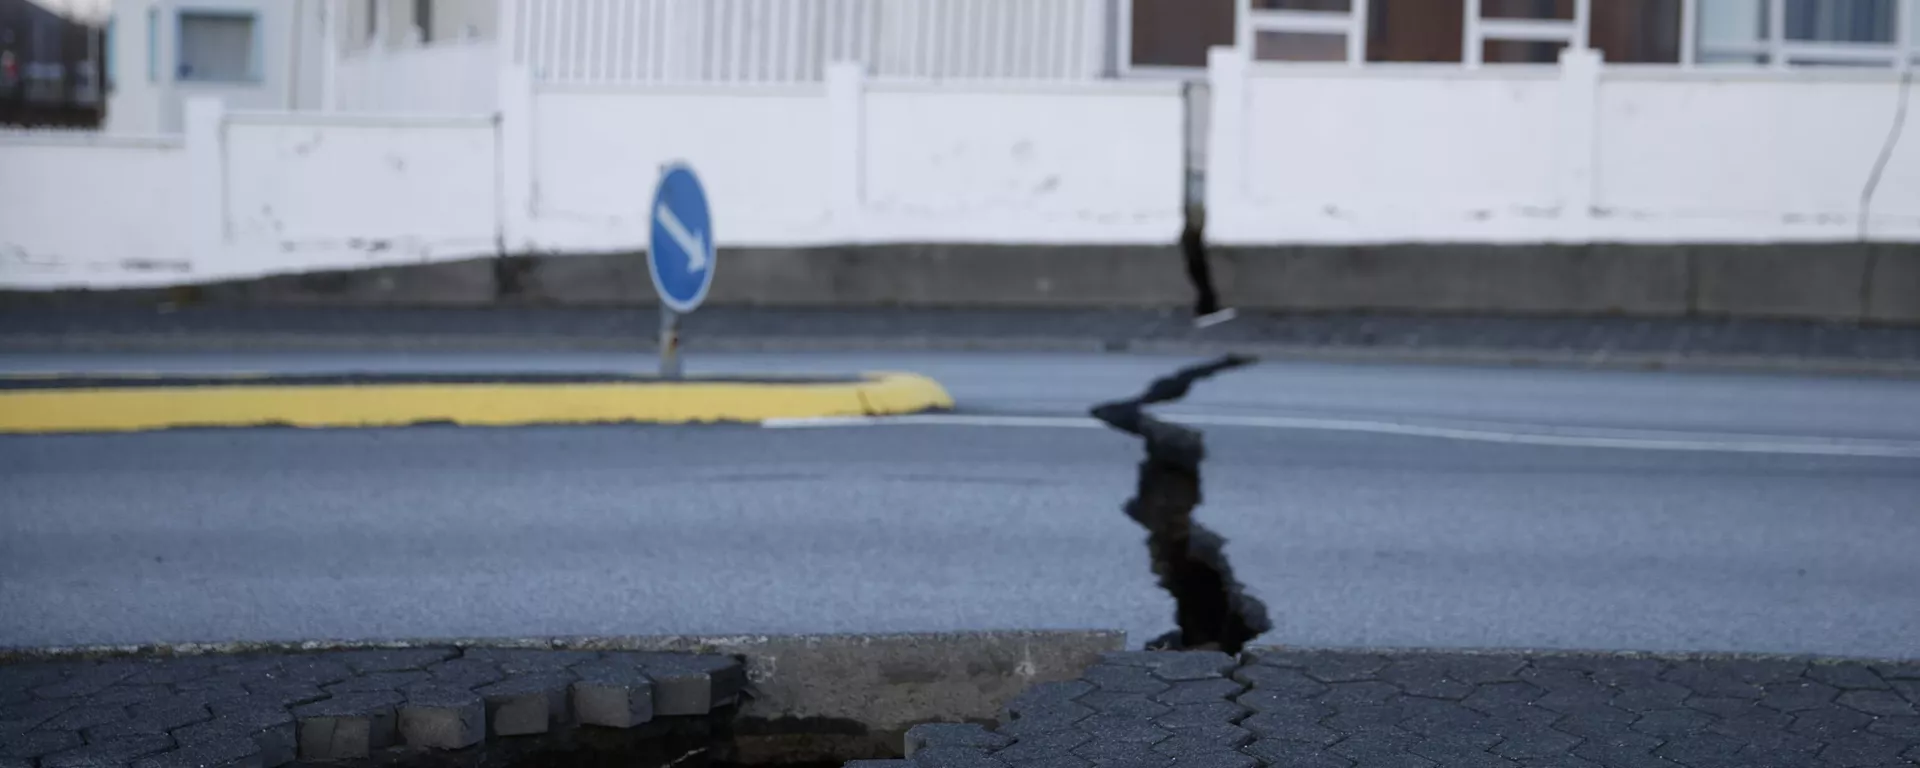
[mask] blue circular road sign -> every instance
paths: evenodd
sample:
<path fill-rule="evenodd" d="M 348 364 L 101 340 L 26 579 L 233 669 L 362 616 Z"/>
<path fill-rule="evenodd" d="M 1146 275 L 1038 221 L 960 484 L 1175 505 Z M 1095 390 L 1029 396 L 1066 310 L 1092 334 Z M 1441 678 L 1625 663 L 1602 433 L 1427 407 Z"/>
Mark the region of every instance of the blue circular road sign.
<path fill-rule="evenodd" d="M 651 222 L 648 260 L 654 285 L 663 303 L 676 312 L 687 313 L 698 307 L 704 299 L 712 283 L 716 258 L 710 210 L 701 184 L 693 170 L 685 164 L 674 164 L 665 168 L 655 193 L 649 215 Z"/>

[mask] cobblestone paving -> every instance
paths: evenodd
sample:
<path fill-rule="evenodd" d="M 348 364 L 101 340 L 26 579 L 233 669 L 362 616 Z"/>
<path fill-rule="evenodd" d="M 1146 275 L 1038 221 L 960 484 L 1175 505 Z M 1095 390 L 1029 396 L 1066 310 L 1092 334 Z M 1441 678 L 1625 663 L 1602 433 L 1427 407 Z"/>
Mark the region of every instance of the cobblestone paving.
<path fill-rule="evenodd" d="M 1667 358 L 1732 357 L 1837 362 L 1920 362 L 1920 327 L 1865 326 L 1814 322 L 1669 318 L 1452 316 L 1373 313 L 1294 314 L 1243 312 L 1236 321 L 1195 330 L 1187 313 L 1173 310 L 955 309 L 796 309 L 709 307 L 683 321 L 688 343 L 708 348 L 781 349 L 840 348 L 1007 348 L 1117 350 L 1230 345 L 1251 350 L 1272 347 L 1298 350 L 1504 354 L 1522 358 L 1562 356 Z M 649 344 L 656 336 L 658 313 L 634 309 L 504 308 L 473 310 L 206 307 L 175 310 L 82 306 L 19 306 L 0 310 L 0 348 L 28 349 L 151 348 L 243 348 L 255 343 L 290 349 L 314 346 L 329 348 L 623 348 Z"/>
<path fill-rule="evenodd" d="M 311 654 L 180 657 L 0 664 L 0 768 L 195 768 L 221 766 L 272 768 L 292 762 L 349 760 L 368 757 L 388 748 L 461 749 L 495 737 L 544 734 L 583 725 L 627 729 L 661 716 L 705 715 L 736 700 L 745 684 L 744 670 L 732 657 L 650 653 L 438 648 L 357 650 Z"/>
<path fill-rule="evenodd" d="M 995 731 L 967 724 L 923 725 L 908 732 L 905 761 L 860 761 L 851 768 L 1486 768 L 1652 768 L 1885 767 L 1920 765 L 1920 662 L 1879 664 L 1747 659 L 1662 659 L 1624 656 L 1268 651 L 1249 651 L 1240 661 L 1220 653 L 1114 653 L 1075 681 L 1036 685 L 1007 706 Z"/>

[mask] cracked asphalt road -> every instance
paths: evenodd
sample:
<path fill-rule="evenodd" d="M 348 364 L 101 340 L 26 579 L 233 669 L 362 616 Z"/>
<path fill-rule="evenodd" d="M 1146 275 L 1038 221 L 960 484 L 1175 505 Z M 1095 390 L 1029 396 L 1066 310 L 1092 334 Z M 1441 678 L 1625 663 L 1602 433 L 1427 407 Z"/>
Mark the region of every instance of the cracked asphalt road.
<path fill-rule="evenodd" d="M 1153 584 L 1138 531 L 1118 509 L 1131 490 L 1137 444 L 1102 430 L 929 427 L 768 431 L 749 427 L 190 431 L 139 436 L 0 437 L 0 644 L 503 635 L 881 631 L 1118 627 L 1139 643 L 1171 627 L 1171 601 Z M 1260 641 L 1302 645 L 1750 651 L 1920 658 L 1920 461 L 1905 459 L 1528 447 L 1358 433 L 1210 427 L 1204 521 L 1226 535 L 1237 574 L 1271 607 L 1277 627 Z M 1920 387 L 1903 381 L 1376 366 L 1267 365 L 1205 385 L 1180 410 L 1199 413 L 1317 415 L 1894 440 L 1920 440 Z M 780 369 L 910 368 L 942 377 L 964 405 L 986 413 L 1068 414 L 1136 388 L 1179 363 L 1165 358 L 990 355 L 790 356 L 696 358 L 695 365 Z M 264 369 L 598 367 L 637 362 L 608 356 L 347 358 L 251 358 Z M 236 360 L 10 357 L 7 369 L 229 365 Z"/>

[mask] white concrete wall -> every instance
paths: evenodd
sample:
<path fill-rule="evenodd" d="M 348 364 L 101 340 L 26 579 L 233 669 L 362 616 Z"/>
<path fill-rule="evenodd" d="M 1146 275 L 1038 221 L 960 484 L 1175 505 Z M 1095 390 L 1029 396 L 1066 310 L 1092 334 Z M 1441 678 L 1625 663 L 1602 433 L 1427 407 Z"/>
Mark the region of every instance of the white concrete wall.
<path fill-rule="evenodd" d="M 510 214 L 508 242 L 514 249 L 567 252 L 642 247 L 648 235 L 647 198 L 661 166 L 677 159 L 694 164 L 706 184 L 723 246 L 762 246 L 905 242 L 1025 243 L 1170 243 L 1182 228 L 1182 103 L 1176 83 L 986 83 L 912 84 L 863 81 L 853 67 L 838 67 L 824 85 L 588 87 L 549 84 L 526 94 L 527 108 L 505 108 L 506 192 Z M 532 115 L 522 130 L 516 114 Z"/>
<path fill-rule="evenodd" d="M 1864 235 L 1873 240 L 1920 241 L 1920 98 L 1916 98 L 1899 142 L 1881 176 L 1868 216 L 1862 219 L 1861 198 L 1893 125 L 1899 87 L 1893 76 L 1828 72 L 1675 77 L 1652 71 L 1621 71 L 1604 76 L 1599 92 L 1596 202 L 1603 229 L 1624 238 L 1723 241 L 1851 240 Z"/>
<path fill-rule="evenodd" d="M 359 116 L 324 117 L 281 113 L 237 113 L 227 116 L 219 215 L 226 274 L 261 274 L 459 259 L 494 250 L 498 229 L 494 126 L 487 118 L 406 119 Z"/>
<path fill-rule="evenodd" d="M 24 288 L 47 288 L 70 285 L 164 285 L 193 279 L 194 254 L 189 242 L 190 202 L 181 185 L 189 173 L 189 157 L 180 139 L 89 136 L 69 133 L 0 134 L 0 285 Z"/>
<path fill-rule="evenodd" d="M 150 139 L 64 134 L 0 134 L 0 287 L 37 289 L 168 285 L 337 268 L 419 263 L 492 253 L 497 249 L 500 205 L 494 120 L 487 117 L 410 118 L 282 113 L 225 112 L 216 101 L 190 103 L 183 137 Z"/>
<path fill-rule="evenodd" d="M 1226 244 L 1449 242 L 1756 242 L 1920 239 L 1920 114 L 1909 120 L 1868 212 L 1861 211 L 1860 198 L 1894 123 L 1900 84 L 1896 73 L 1811 71 L 1734 73 L 1600 66 L 1596 56 L 1573 54 L 1560 66 L 1481 69 L 1253 65 L 1230 51 L 1217 51 L 1212 63 L 1213 112 L 1207 194 L 1209 239 Z"/>
<path fill-rule="evenodd" d="M 863 81 L 854 67 L 837 67 L 824 85 L 627 88 L 535 87 L 522 75 L 501 89 L 501 118 L 226 111 L 216 102 L 193 102 L 167 163 L 123 161 L 131 150 L 113 145 L 66 146 L 39 139 L 9 140 L 0 154 L 0 201 L 51 199 L 0 214 L 0 286 L 41 288 L 195 282 L 338 268 L 419 263 L 512 251 L 583 252 L 644 249 L 649 231 L 647 205 L 662 164 L 690 161 L 702 175 L 715 211 L 717 241 L 726 246 L 784 246 L 900 242 L 1035 243 L 1167 243 L 1181 228 L 1181 97 L 1176 84 L 888 84 Z M 171 272 L 156 278 L 142 261 L 164 253 Z"/>
<path fill-rule="evenodd" d="M 1183 100 L 1177 85 L 1157 83 L 938 85 L 904 83 L 871 87 L 864 100 L 861 231 L 865 240 L 1009 243 L 1163 243 L 1175 240 L 1183 224 Z"/>
<path fill-rule="evenodd" d="M 488 40 L 446 42 L 415 48 L 365 50 L 343 57 L 335 67 L 335 107 L 338 111 L 387 114 L 490 114 L 497 109 L 499 89 L 497 46 Z"/>

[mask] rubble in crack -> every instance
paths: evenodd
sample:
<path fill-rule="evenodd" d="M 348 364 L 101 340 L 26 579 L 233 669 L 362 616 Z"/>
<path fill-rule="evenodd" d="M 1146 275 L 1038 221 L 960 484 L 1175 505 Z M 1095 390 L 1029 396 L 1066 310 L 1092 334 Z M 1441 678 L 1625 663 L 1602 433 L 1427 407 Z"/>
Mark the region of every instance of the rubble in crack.
<path fill-rule="evenodd" d="M 1238 653 L 1248 642 L 1271 628 L 1265 605 L 1236 581 L 1224 552 L 1225 539 L 1192 519 L 1193 511 L 1202 501 L 1200 467 L 1206 456 L 1201 432 L 1156 418 L 1145 410 L 1146 405 L 1175 401 L 1185 396 L 1196 381 L 1254 362 L 1253 358 L 1231 354 L 1210 362 L 1185 368 L 1153 382 L 1141 396 L 1094 406 L 1092 415 L 1115 429 L 1143 438 L 1147 456 L 1140 464 L 1136 494 L 1124 507 L 1126 514 L 1146 529 L 1154 573 L 1175 601 L 1177 629 L 1147 644 L 1150 650 L 1211 650 Z"/>

